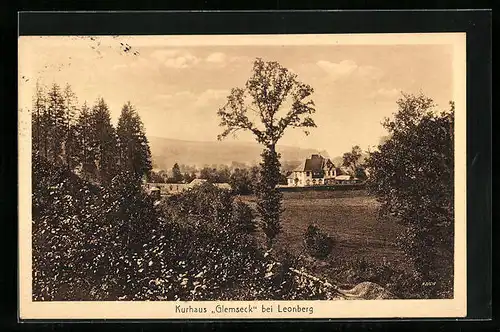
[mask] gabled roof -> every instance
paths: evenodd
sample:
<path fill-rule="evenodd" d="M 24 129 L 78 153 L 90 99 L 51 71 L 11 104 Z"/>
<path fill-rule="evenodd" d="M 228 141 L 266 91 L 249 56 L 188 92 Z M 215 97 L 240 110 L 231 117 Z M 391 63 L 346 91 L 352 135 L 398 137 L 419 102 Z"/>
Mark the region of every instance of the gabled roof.
<path fill-rule="evenodd" d="M 311 158 L 307 159 L 306 158 L 305 166 L 305 170 L 308 171 L 318 172 L 322 171 L 323 168 L 324 158 L 319 155 L 312 155 Z"/>
<path fill-rule="evenodd" d="M 306 161 L 303 161 L 300 165 L 296 167 L 293 171 L 301 172 L 305 170 Z"/>
<path fill-rule="evenodd" d="M 306 171 L 319 172 L 325 169 L 331 169 L 335 168 L 335 166 L 331 161 L 330 159 L 325 158 L 318 154 L 313 154 L 310 158 L 306 159 L 303 163 L 293 170 L 296 171 Z"/>

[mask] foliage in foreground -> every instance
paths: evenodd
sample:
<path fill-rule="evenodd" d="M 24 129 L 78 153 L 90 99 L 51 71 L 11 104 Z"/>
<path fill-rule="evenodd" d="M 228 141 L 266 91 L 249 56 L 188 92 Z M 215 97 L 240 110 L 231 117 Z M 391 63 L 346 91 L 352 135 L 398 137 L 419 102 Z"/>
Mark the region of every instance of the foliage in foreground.
<path fill-rule="evenodd" d="M 113 178 L 110 187 L 100 187 L 84 181 L 63 167 L 52 166 L 44 158 L 33 156 L 33 297 L 34 301 L 61 300 L 241 300 L 286 299 L 327 299 L 335 296 L 320 284 L 289 272 L 290 260 L 274 261 L 256 246 L 250 234 L 253 230 L 250 212 L 241 202 L 235 202 L 232 197 L 213 186 L 207 185 L 178 198 L 176 204 L 157 204 L 143 191 L 137 178 L 130 174 L 121 174 Z M 186 211 L 190 205 L 195 209 Z M 228 203 L 232 209 L 226 210 Z"/>
<path fill-rule="evenodd" d="M 398 111 L 392 120 L 386 119 L 384 125 L 390 135 L 370 156 L 366 163 L 371 175 L 370 188 L 382 204 L 381 213 L 395 216 L 405 228 L 398 238 L 397 243 L 415 268 L 415 277 L 425 283 L 436 283 L 436 287 L 430 288 L 430 296 L 435 298 L 439 294 L 452 289 L 453 271 L 454 179 L 454 106 L 452 102 L 450 110 L 436 113 L 433 108 L 433 100 L 422 95 L 404 95 L 398 102 Z M 420 290 L 425 293 L 428 288 Z M 438 259 L 444 255 L 445 259 Z"/>

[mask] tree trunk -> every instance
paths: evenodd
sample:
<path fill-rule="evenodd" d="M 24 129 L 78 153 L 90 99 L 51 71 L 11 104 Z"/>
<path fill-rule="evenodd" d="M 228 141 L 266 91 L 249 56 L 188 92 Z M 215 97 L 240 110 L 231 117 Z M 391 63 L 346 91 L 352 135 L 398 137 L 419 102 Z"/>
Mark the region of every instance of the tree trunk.
<path fill-rule="evenodd" d="M 275 239 L 281 230 L 280 221 L 282 194 L 276 189 L 279 179 L 279 167 L 280 169 L 279 159 L 274 144 L 271 144 L 266 147 L 262 153 L 261 174 L 259 186 L 257 194 L 258 198 L 257 204 L 259 213 L 261 217 L 261 225 L 267 239 L 267 249 L 271 249 Z"/>

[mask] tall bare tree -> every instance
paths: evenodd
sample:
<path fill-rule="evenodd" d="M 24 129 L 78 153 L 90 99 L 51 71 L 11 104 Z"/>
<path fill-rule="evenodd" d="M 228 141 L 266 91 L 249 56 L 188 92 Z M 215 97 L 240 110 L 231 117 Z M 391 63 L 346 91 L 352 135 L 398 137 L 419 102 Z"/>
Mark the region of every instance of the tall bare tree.
<path fill-rule="evenodd" d="M 276 150 L 276 144 L 283 136 L 287 128 L 303 128 L 306 135 L 310 134 L 307 128 L 316 126 L 311 116 L 315 111 L 314 102 L 309 98 L 314 91 L 312 87 L 299 81 L 296 74 L 274 61 L 267 62 L 258 57 L 254 63 L 251 77 L 248 79 L 244 88 L 233 88 L 227 98 L 227 102 L 217 113 L 220 118 L 220 126 L 224 128 L 223 132 L 217 137 L 220 140 L 241 130 L 252 132 L 257 141 L 264 146 L 261 165 L 259 186 L 257 191 L 258 201 L 258 210 L 262 220 L 261 226 L 267 238 L 267 247 L 271 248 L 276 237 L 280 231 L 280 215 L 282 211 L 282 196 L 277 187 L 280 176 L 280 156 Z"/>

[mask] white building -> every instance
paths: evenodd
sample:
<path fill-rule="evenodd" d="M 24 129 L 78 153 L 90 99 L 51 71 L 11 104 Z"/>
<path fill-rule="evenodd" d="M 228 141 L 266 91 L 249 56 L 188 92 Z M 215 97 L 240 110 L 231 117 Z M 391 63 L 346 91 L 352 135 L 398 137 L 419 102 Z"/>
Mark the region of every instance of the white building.
<path fill-rule="evenodd" d="M 306 159 L 302 164 L 292 171 L 292 172 L 287 178 L 287 183 L 289 187 L 299 187 L 319 185 L 323 185 L 337 177 L 337 169 L 330 159 L 325 158 L 318 154 L 313 154 L 310 158 Z"/>

